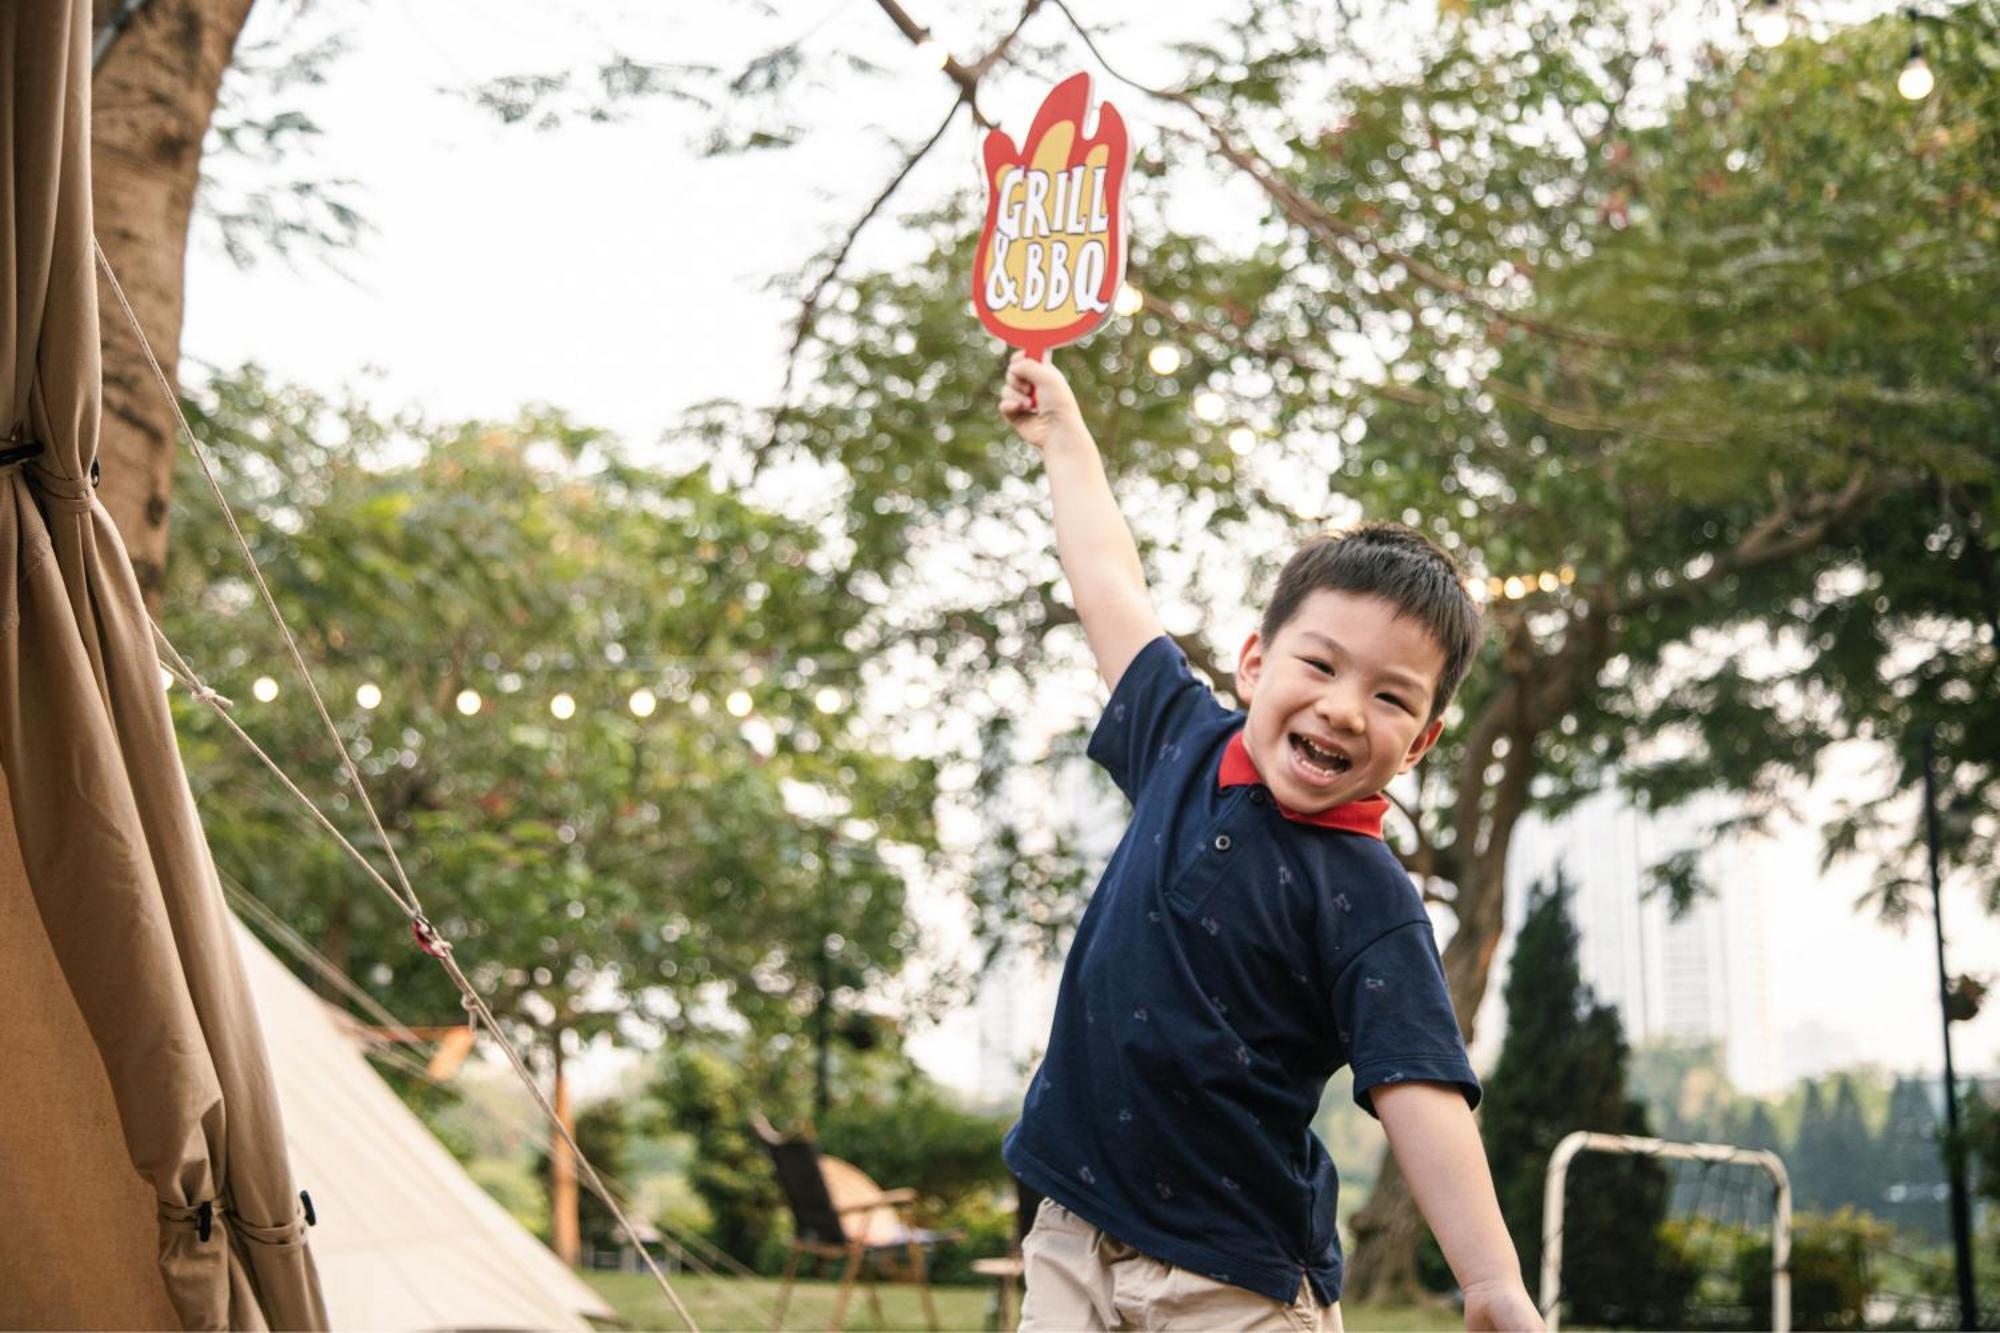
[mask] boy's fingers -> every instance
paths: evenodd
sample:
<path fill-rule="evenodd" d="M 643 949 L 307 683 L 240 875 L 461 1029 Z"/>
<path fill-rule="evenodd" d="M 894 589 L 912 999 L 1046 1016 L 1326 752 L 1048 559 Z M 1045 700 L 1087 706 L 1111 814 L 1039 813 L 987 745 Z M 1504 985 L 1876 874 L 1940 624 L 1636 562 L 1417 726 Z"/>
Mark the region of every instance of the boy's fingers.
<path fill-rule="evenodd" d="M 1023 354 L 1018 354 L 1009 362 L 1008 371 L 1011 380 L 1018 380 L 1027 388 L 1037 388 L 1059 382 L 1059 374 L 1049 364 L 1029 358 Z"/>

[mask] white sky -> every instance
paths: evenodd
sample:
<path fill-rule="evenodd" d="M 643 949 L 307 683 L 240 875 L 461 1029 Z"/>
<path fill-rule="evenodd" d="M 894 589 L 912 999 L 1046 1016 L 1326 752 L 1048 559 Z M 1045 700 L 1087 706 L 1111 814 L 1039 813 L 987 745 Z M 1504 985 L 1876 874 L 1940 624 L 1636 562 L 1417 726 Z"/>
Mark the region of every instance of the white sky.
<path fill-rule="evenodd" d="M 199 226 L 189 260 L 184 352 L 196 364 L 258 360 L 277 376 L 330 390 L 356 384 L 381 408 L 416 406 L 435 417 L 508 416 L 522 403 L 544 400 L 638 443 L 657 440 L 689 405 L 718 395 L 763 402 L 777 390 L 794 304 L 766 288 L 774 275 L 796 269 L 862 208 L 900 159 L 882 133 L 915 142 L 932 131 L 953 95 L 944 76 L 918 67 L 876 6 L 866 0 L 815 0 L 766 19 L 752 5 L 648 6 L 560 6 L 511 0 L 379 0 L 340 11 L 352 50 L 330 66 L 326 87 L 288 89 L 283 105 L 306 109 L 325 131 L 311 161 L 282 163 L 280 173 L 353 179 L 352 197 L 374 228 L 357 251 L 337 256 L 352 282 L 314 261 L 235 269 Z M 546 69 L 620 48 L 638 58 L 738 65 L 749 54 L 811 28 L 811 49 L 861 50 L 896 73 L 810 97 L 800 115 L 819 126 L 818 151 L 702 160 L 686 148 L 702 117 L 668 103 L 640 103 L 622 124 L 572 124 L 550 134 L 503 126 L 449 91 L 495 75 Z M 1928 918 L 1901 935 L 1852 914 L 1853 874 L 1819 883 L 1807 831 L 1790 834 L 1768 897 L 1773 1017 L 1781 1033 L 1817 1026 L 1837 1034 L 1847 1058 L 1909 1070 L 1941 1063 Z M 1963 892 L 1947 902 L 1955 970 L 2000 971 L 2000 928 Z M 897 200 L 912 207 L 976 176 L 973 133 L 964 119 Z M 2000 1068 L 2000 1016 L 1991 1013 L 1955 1032 L 1960 1070 Z M 918 15 L 963 56 L 998 20 L 975 24 L 958 11 L 918 5 Z M 290 5 L 264 0 L 253 12 L 248 42 L 273 38 L 295 22 L 330 30 L 326 4 L 299 20 Z M 878 219 L 850 262 L 866 267 L 907 253 L 893 210 Z M 986 108 L 1019 131 L 1039 90 L 1020 80 L 997 86 Z M 1141 77 L 1162 71 L 1157 55 L 1126 38 L 1120 53 Z M 1150 108 L 1103 85 L 1144 140 Z M 1874 786 L 1849 773 L 1814 793 L 1817 803 Z M 948 1041 L 927 1042 L 941 1075 L 959 1081 Z M 1061 24 L 1051 11 L 1029 31 L 1052 41 Z M 1094 9 L 1141 15 L 1148 7 L 1123 1 Z M 246 181 L 255 174 L 238 164 L 225 178 Z"/>

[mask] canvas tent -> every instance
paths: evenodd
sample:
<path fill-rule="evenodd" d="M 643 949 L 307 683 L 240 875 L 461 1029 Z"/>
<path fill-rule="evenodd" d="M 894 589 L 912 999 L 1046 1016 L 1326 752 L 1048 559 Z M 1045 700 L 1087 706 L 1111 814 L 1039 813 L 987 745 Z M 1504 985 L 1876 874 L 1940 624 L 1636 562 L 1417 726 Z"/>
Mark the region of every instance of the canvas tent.
<path fill-rule="evenodd" d="M 239 938 L 252 993 L 269 1045 L 295 1176 L 309 1186 L 318 1221 L 310 1236 L 332 1329 L 579 1329 L 591 1327 L 585 1316 L 612 1319 L 616 1312 L 480 1188 L 368 1064 L 345 1017 L 330 1009 L 241 927 Z"/>
<path fill-rule="evenodd" d="M 362 1328 L 587 1327 L 582 1315 L 611 1312 L 476 1187 L 371 1070 L 336 1021 L 228 915 L 179 759 L 145 607 L 117 531 L 95 495 L 101 386 L 90 155 L 90 0 L 7 0 L 0 4 L 0 851 L 0 1214 L 0 1327 L 254 1329 Z M 301 1183 L 313 1191 L 320 1224 L 309 1232 Z"/>
<path fill-rule="evenodd" d="M 318 1329 L 325 1319 L 275 1096 L 217 882 L 180 764 L 145 609 L 120 537 L 94 491 L 101 391 L 89 145 L 91 5 L 87 0 L 10 0 L 0 6 L 0 352 L 0 760 L 9 823 L 0 833 L 1 984 L 10 989 L 6 1042 L 31 1049 L 0 1086 L 0 1123 L 5 1125 L 0 1214 L 13 1220 L 0 1251 L 0 1307 L 6 1322 L 66 1326 L 88 1321 L 64 1302 L 106 1298 L 130 1316 L 100 1325 Z M 131 1255 L 153 1266 L 126 1286 L 110 1272 Z"/>

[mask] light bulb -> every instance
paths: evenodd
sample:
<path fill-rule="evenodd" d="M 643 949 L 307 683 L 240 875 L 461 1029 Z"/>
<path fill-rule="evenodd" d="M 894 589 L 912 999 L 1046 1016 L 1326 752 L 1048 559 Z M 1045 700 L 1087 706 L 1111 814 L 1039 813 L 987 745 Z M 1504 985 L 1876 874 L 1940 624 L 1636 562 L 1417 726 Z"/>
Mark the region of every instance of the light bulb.
<path fill-rule="evenodd" d="M 1203 390 L 1195 394 L 1192 404 L 1194 413 L 1201 420 L 1212 423 L 1221 420 L 1226 412 L 1226 402 L 1221 394 L 1213 390 Z"/>
<path fill-rule="evenodd" d="M 253 696 L 259 701 L 268 703 L 274 700 L 279 692 L 279 687 L 276 681 L 268 676 L 263 676 L 256 679 L 252 687 Z"/>
<path fill-rule="evenodd" d="M 1248 456 L 1254 449 L 1256 442 L 1256 433 L 1249 426 L 1239 426 L 1231 431 L 1228 438 L 1229 448 L 1240 457 Z"/>
<path fill-rule="evenodd" d="M 657 697 L 651 690 L 642 687 L 631 694 L 628 701 L 629 710 L 637 717 L 644 718 L 651 716 L 657 709 Z"/>
<path fill-rule="evenodd" d="M 1114 306 L 1117 315 L 1128 317 L 1139 312 L 1144 306 L 1144 294 L 1129 282 L 1121 285 Z"/>
<path fill-rule="evenodd" d="M 1169 344 L 1156 344 L 1148 353 L 1147 362 L 1154 373 L 1164 376 L 1173 374 L 1182 365 L 1182 355 L 1179 349 Z"/>
<path fill-rule="evenodd" d="M 1789 20 L 1779 0 L 1759 0 L 1746 15 L 1745 24 L 1752 38 L 1760 47 L 1771 49 L 1781 45 L 1789 35 Z"/>
<path fill-rule="evenodd" d="M 355 697 L 357 705 L 364 710 L 372 710 L 379 706 L 383 697 L 381 689 L 373 683 L 365 683 L 357 688 Z"/>
<path fill-rule="evenodd" d="M 832 687 L 822 687 L 815 695 L 815 705 L 822 714 L 831 714 L 839 710 L 842 705 L 843 699 L 840 691 Z"/>
<path fill-rule="evenodd" d="M 1923 101 L 1935 87 L 1935 78 L 1919 48 L 1914 43 L 1909 58 L 1899 74 L 1896 82 L 1897 92 L 1909 101 Z"/>
<path fill-rule="evenodd" d="M 566 692 L 560 692 L 551 698 L 549 707 L 553 716 L 559 720 L 567 720 L 574 716 L 576 709 L 576 702 L 572 695 Z"/>
<path fill-rule="evenodd" d="M 477 690 L 467 688 L 460 691 L 456 697 L 455 704 L 461 714 L 468 717 L 476 715 L 481 710 L 483 701 Z"/>
<path fill-rule="evenodd" d="M 752 697 L 745 691 L 740 690 L 730 693 L 725 702 L 725 707 L 732 716 L 739 718 L 745 717 L 751 712 L 753 705 Z"/>
<path fill-rule="evenodd" d="M 1527 590 L 1524 580 L 1517 576 L 1510 576 L 1505 580 L 1504 587 L 1505 596 L 1510 599 L 1518 599 L 1524 595 Z"/>

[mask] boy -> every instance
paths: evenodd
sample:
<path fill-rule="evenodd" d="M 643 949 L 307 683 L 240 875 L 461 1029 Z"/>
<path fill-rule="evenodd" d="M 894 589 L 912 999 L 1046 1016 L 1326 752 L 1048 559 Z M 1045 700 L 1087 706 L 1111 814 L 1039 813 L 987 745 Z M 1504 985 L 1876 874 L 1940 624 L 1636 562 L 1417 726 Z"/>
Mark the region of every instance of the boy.
<path fill-rule="evenodd" d="M 1479 617 L 1450 559 L 1416 532 L 1386 524 L 1308 543 L 1286 566 L 1259 630 L 1242 647 L 1234 682 L 1248 715 L 1223 710 L 1157 623 L 1136 549 L 1067 381 L 1049 366 L 1015 357 L 1000 412 L 1042 456 L 1051 483 L 1058 554 L 1110 699 L 1088 749 L 1135 805 L 1132 819 L 1079 926 L 1064 972 L 1050 1043 L 1005 1150 L 1012 1171 L 1048 1198 L 1027 1241 L 1023 1330 L 1143 1328 L 1338 1329 L 1342 1260 L 1335 1225 L 1337 1174 L 1309 1126 L 1327 1078 L 1351 1063 L 1356 1101 L 1382 1121 L 1398 1163 L 1464 1291 L 1466 1328 L 1540 1329 L 1499 1211 L 1471 1109 L 1479 1097 L 1421 899 L 1380 833 L 1389 780 L 1412 767 L 1440 736 L 1442 714 L 1478 645 Z"/>

